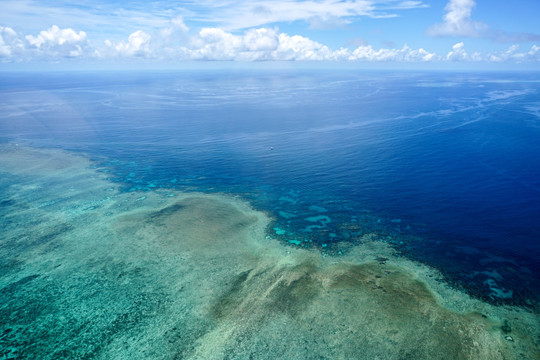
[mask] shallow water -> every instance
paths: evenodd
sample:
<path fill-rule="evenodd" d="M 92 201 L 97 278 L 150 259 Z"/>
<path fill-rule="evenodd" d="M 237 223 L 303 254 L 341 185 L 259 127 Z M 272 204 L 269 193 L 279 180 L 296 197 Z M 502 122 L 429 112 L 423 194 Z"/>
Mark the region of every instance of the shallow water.
<path fill-rule="evenodd" d="M 343 73 L 280 71 L 231 73 L 203 71 L 166 73 L 96 73 L 2 74 L 0 85 L 0 140 L 6 142 L 1 163 L 2 281 L 4 336 L 0 339 L 4 356 L 81 357 L 125 358 L 137 354 L 160 358 L 263 357 L 265 347 L 291 358 L 317 352 L 321 357 L 400 358 L 424 358 L 437 349 L 452 353 L 452 358 L 498 358 L 499 350 L 511 359 L 520 351 L 534 359 L 538 349 L 537 319 L 540 192 L 540 137 L 537 74 Z M 452 325 L 445 334 L 440 324 L 411 336 L 411 329 L 439 317 Z M 516 317 L 486 303 L 518 305 Z M 394 296 L 405 304 L 401 314 L 389 314 Z M 456 334 L 468 327 L 476 328 L 466 339 Z M 284 347 L 285 335 L 299 341 Z M 449 348 L 436 339 L 453 338 Z M 414 321 L 406 325 L 400 316 Z"/>
<path fill-rule="evenodd" d="M 150 192 L 122 192 L 85 158 L 60 150 L 45 150 L 9 145 L 0 148 L 0 161 L 7 212 L 2 218 L 4 228 L 0 250 L 1 275 L 0 280 L 0 316 L 1 320 L 0 353 L 3 358 L 86 358 L 109 359 L 144 358 L 169 359 L 279 358 L 384 359 L 534 359 L 539 355 L 537 313 L 515 307 L 498 307 L 481 302 L 447 286 L 437 271 L 398 256 L 390 245 L 375 239 L 376 234 L 365 234 L 360 244 L 340 243 L 341 256 L 328 256 L 315 249 L 290 246 L 266 234 L 271 219 L 238 198 L 227 195 L 157 190 Z"/>

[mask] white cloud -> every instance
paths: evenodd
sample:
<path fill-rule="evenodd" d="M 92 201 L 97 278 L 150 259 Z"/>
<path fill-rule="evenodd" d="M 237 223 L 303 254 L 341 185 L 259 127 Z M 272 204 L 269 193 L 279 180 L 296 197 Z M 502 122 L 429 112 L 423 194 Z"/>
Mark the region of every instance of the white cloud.
<path fill-rule="evenodd" d="M 273 51 L 278 47 L 279 41 L 276 29 L 260 28 L 258 29 L 252 29 L 247 31 L 243 37 L 243 44 L 247 51 Z"/>
<path fill-rule="evenodd" d="M 511 46 L 506 51 L 498 54 L 493 54 L 489 60 L 502 62 L 509 61 L 517 62 L 518 63 L 530 61 L 540 61 L 540 47 L 536 45 L 532 45 L 528 51 L 522 52 L 520 50 L 520 45 L 515 44 Z"/>
<path fill-rule="evenodd" d="M 189 30 L 189 29 L 186 24 L 185 24 L 182 16 L 178 16 L 171 21 L 173 28 L 182 32 L 188 32 Z"/>
<path fill-rule="evenodd" d="M 151 36 L 143 31 L 139 30 L 132 33 L 129 37 L 127 41 L 122 41 L 116 44 L 114 44 L 108 40 L 106 42 L 107 49 L 105 54 L 112 55 L 116 55 L 126 57 L 147 57 L 151 56 L 152 52 L 150 46 Z M 101 55 L 101 52 L 97 53 Z"/>
<path fill-rule="evenodd" d="M 532 45 L 530 50 L 528 51 L 527 55 L 531 57 L 536 57 L 539 61 L 540 59 L 540 46 L 534 45 Z"/>
<path fill-rule="evenodd" d="M 512 33 L 496 29 L 492 29 L 486 24 L 477 21 L 473 21 L 471 17 L 472 11 L 476 4 L 474 0 L 449 0 L 445 8 L 446 13 L 443 17 L 443 22 L 434 25 L 427 29 L 426 33 L 431 36 L 445 36 L 464 37 L 485 38 L 500 42 L 525 42 L 540 41 L 540 35 L 532 33 Z"/>
<path fill-rule="evenodd" d="M 421 48 L 416 50 L 412 49 L 405 45 L 402 49 L 374 49 L 370 44 L 365 46 L 360 46 L 353 51 L 348 60 L 378 61 L 416 62 L 422 62 L 438 60 L 438 56 Z"/>
<path fill-rule="evenodd" d="M 33 49 L 38 52 L 41 56 L 52 57 L 77 57 L 82 56 L 87 45 L 87 34 L 83 31 L 75 32 L 72 28 L 60 29 L 58 26 L 54 25 L 46 30 L 41 31 L 37 36 L 27 35 L 25 38 L 30 49 Z"/>
<path fill-rule="evenodd" d="M 452 50 L 447 54 L 446 59 L 452 61 L 461 61 L 466 60 L 468 59 L 468 55 L 465 50 L 464 47 L 464 42 L 460 42 L 453 45 Z"/>
<path fill-rule="evenodd" d="M 17 34 L 12 28 L 0 26 L 0 58 L 7 58 L 18 55 L 24 51 L 24 45 L 22 41 Z"/>
<path fill-rule="evenodd" d="M 168 39 L 172 37 L 173 36 L 182 36 L 188 32 L 189 31 L 189 27 L 185 24 L 182 16 L 177 16 L 170 21 L 170 26 L 167 27 L 160 30 L 160 34 L 163 38 Z"/>
<path fill-rule="evenodd" d="M 325 46 L 308 38 L 297 35 L 292 36 L 282 33 L 278 33 L 276 29 L 262 28 L 248 30 L 241 35 L 235 35 L 218 28 L 206 28 L 201 30 L 197 36 L 193 38 L 188 46 L 182 48 L 182 53 L 190 59 L 255 61 L 262 60 L 325 60 L 330 58 L 331 51 Z"/>
<path fill-rule="evenodd" d="M 327 60 L 331 59 L 332 54 L 328 47 L 310 39 L 299 35 L 290 36 L 287 34 L 281 33 L 279 36 L 279 45 L 273 56 L 275 59 L 282 60 Z"/>
<path fill-rule="evenodd" d="M 432 26 L 427 30 L 427 34 L 431 36 L 455 36 L 478 37 L 485 36 L 488 30 L 488 26 L 484 23 L 473 21 L 471 19 L 471 13 L 474 6 L 476 5 L 474 0 L 450 0 L 445 7 L 446 13 L 443 18 L 443 22 Z"/>
<path fill-rule="evenodd" d="M 484 53 L 474 52 L 470 54 L 466 52 L 464 42 L 460 42 L 453 45 L 452 49 L 446 56 L 446 60 L 449 61 L 488 62 L 496 63 L 507 62 L 519 63 L 528 62 L 540 62 L 540 46 L 534 45 L 527 51 L 520 51 L 520 46 L 516 44 L 512 45 L 505 51 L 500 52 Z"/>
<path fill-rule="evenodd" d="M 241 37 L 229 33 L 219 28 L 204 28 L 199 33 L 198 37 L 194 38 L 191 48 L 188 49 L 190 55 L 195 59 L 218 60 L 234 60 L 239 51 L 241 51 L 242 43 Z"/>

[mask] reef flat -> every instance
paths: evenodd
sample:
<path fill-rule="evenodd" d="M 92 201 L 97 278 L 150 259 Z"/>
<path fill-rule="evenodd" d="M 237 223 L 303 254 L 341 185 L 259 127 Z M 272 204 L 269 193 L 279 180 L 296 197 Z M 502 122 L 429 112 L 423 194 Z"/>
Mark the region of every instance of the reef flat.
<path fill-rule="evenodd" d="M 271 215 L 255 210 L 245 201 L 231 195 L 188 193 L 162 189 L 148 192 L 123 192 L 85 156 L 55 149 L 39 149 L 8 144 L 0 146 L 0 358 L 189 359 L 540 359 L 538 313 L 533 309 L 487 304 L 449 287 L 437 270 L 395 255 L 394 249 L 386 243 L 374 241 L 369 233 L 358 246 L 346 245 L 340 256 L 328 256 L 315 249 L 305 249 L 289 245 L 270 236 Z"/>

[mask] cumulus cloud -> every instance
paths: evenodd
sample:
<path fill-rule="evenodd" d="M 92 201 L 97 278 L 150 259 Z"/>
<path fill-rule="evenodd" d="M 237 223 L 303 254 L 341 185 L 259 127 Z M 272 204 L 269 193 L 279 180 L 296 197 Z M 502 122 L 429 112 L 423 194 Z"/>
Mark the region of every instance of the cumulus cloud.
<path fill-rule="evenodd" d="M 487 62 L 512 62 L 516 63 L 529 62 L 536 62 L 540 61 L 540 46 L 532 45 L 529 50 L 521 51 L 518 44 L 511 45 L 507 50 L 499 52 L 487 53 L 482 53 L 478 52 L 468 53 L 465 49 L 465 45 L 462 41 L 453 45 L 452 50 L 446 55 L 445 60 L 450 61 Z"/>
<path fill-rule="evenodd" d="M 199 36 L 193 40 L 192 46 L 188 51 L 193 58 L 211 60 L 231 60 L 235 59 L 236 55 L 241 51 L 242 41 L 241 37 L 232 34 L 218 28 L 204 28 L 199 32 Z"/>
<path fill-rule="evenodd" d="M 484 36 L 488 30 L 488 26 L 484 23 L 473 21 L 471 19 L 471 13 L 474 6 L 476 5 L 474 0 L 450 0 L 445 7 L 446 13 L 443 17 L 443 22 L 432 26 L 427 30 L 427 34 L 431 36 L 455 36 L 478 37 Z"/>
<path fill-rule="evenodd" d="M 379 49 L 375 49 L 370 45 L 365 46 L 360 46 L 353 51 L 348 60 L 378 61 L 389 61 L 412 62 L 423 62 L 437 60 L 438 56 L 423 49 L 413 49 L 405 45 L 402 49 L 387 49 L 383 48 Z"/>
<path fill-rule="evenodd" d="M 267 28 L 251 29 L 240 35 L 235 35 L 218 28 L 203 28 L 187 47 L 183 48 L 183 53 L 192 59 L 257 61 L 262 60 L 324 60 L 329 58 L 331 52 L 326 46 L 302 36 L 297 35 L 291 36 L 284 33 L 280 33 L 275 29 Z"/>
<path fill-rule="evenodd" d="M 280 33 L 275 29 L 267 28 L 251 29 L 240 35 L 235 35 L 218 28 L 205 28 L 195 37 L 187 47 L 183 47 L 182 54 L 190 59 L 255 61 L 266 60 L 295 61 L 387 61 L 420 62 L 431 61 L 439 59 L 437 55 L 422 49 L 413 49 L 407 46 L 400 49 L 376 49 L 369 45 L 362 45 L 353 50 L 343 48 L 333 51 L 323 44 L 303 36 Z"/>
<path fill-rule="evenodd" d="M 486 24 L 477 21 L 473 21 L 471 17 L 472 11 L 476 4 L 474 0 L 450 0 L 445 7 L 446 12 L 443 18 L 443 22 L 434 25 L 427 29 L 426 33 L 431 36 L 444 36 L 485 38 L 500 42 L 523 42 L 540 41 L 540 35 L 532 33 L 512 33 L 500 30 L 492 29 Z"/>
<path fill-rule="evenodd" d="M 47 59 L 66 58 L 81 57 L 88 54 L 89 44 L 87 38 L 87 34 L 83 31 L 77 32 L 70 28 L 62 29 L 55 25 L 43 31 L 36 35 L 25 35 L 19 34 L 9 27 L 0 26 L 0 57 L 5 61 L 17 61 L 37 59 Z"/>
<path fill-rule="evenodd" d="M 465 50 L 464 47 L 464 43 L 462 42 L 461 42 L 454 44 L 451 51 L 447 54 L 446 59 L 449 60 L 454 61 L 467 60 L 468 55 Z"/>
<path fill-rule="evenodd" d="M 245 34 L 243 38 L 243 43 L 245 47 L 248 51 L 270 51 L 274 50 L 278 47 L 279 41 L 276 29 L 260 28 L 258 29 L 254 29 L 248 30 Z"/>
<path fill-rule="evenodd" d="M 132 33 L 129 37 L 127 41 L 123 41 L 118 43 L 114 45 L 109 40 L 106 44 L 110 47 L 114 47 L 118 55 L 122 56 L 133 57 L 133 56 L 146 57 L 151 55 L 151 51 L 150 46 L 151 36 L 143 31 L 139 30 Z"/>
<path fill-rule="evenodd" d="M 332 58 L 332 53 L 327 46 L 324 45 L 305 37 L 298 35 L 291 36 L 283 33 L 279 35 L 279 44 L 278 48 L 275 52 L 274 57 L 280 60 L 328 60 Z"/>
<path fill-rule="evenodd" d="M 499 53 L 489 54 L 488 61 L 497 62 L 504 62 L 511 61 L 519 63 L 523 62 L 534 61 L 540 61 L 540 46 L 532 45 L 529 49 L 525 51 L 520 51 L 520 45 L 514 44 L 505 51 Z"/>
<path fill-rule="evenodd" d="M 24 45 L 22 41 L 17 34 L 12 28 L 0 26 L 0 58 L 7 58 L 21 54 L 24 50 Z"/>
<path fill-rule="evenodd" d="M 25 38 L 29 47 L 47 56 L 60 57 L 77 57 L 83 55 L 85 49 L 87 45 L 87 34 L 83 31 L 77 32 L 70 28 L 62 29 L 55 25 L 50 28 L 42 31 L 36 36 L 28 35 Z"/>

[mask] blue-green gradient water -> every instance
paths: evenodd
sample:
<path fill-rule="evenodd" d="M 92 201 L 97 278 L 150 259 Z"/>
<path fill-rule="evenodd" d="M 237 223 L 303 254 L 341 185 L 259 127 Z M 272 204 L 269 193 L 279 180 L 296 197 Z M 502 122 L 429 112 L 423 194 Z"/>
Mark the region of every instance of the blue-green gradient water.
<path fill-rule="evenodd" d="M 124 191 L 170 188 L 238 194 L 276 218 L 270 231 L 292 246 L 316 247 L 337 257 L 333 244 L 344 241 L 354 244 L 363 233 L 374 232 L 380 241 L 391 242 L 400 253 L 439 268 L 454 284 L 477 296 L 498 303 L 532 303 L 538 298 L 540 259 L 540 73 L 442 73 L 269 70 L 252 71 L 196 70 L 171 72 L 9 73 L 0 74 L 0 141 L 86 152 L 106 166 L 112 179 L 122 183 Z"/>

